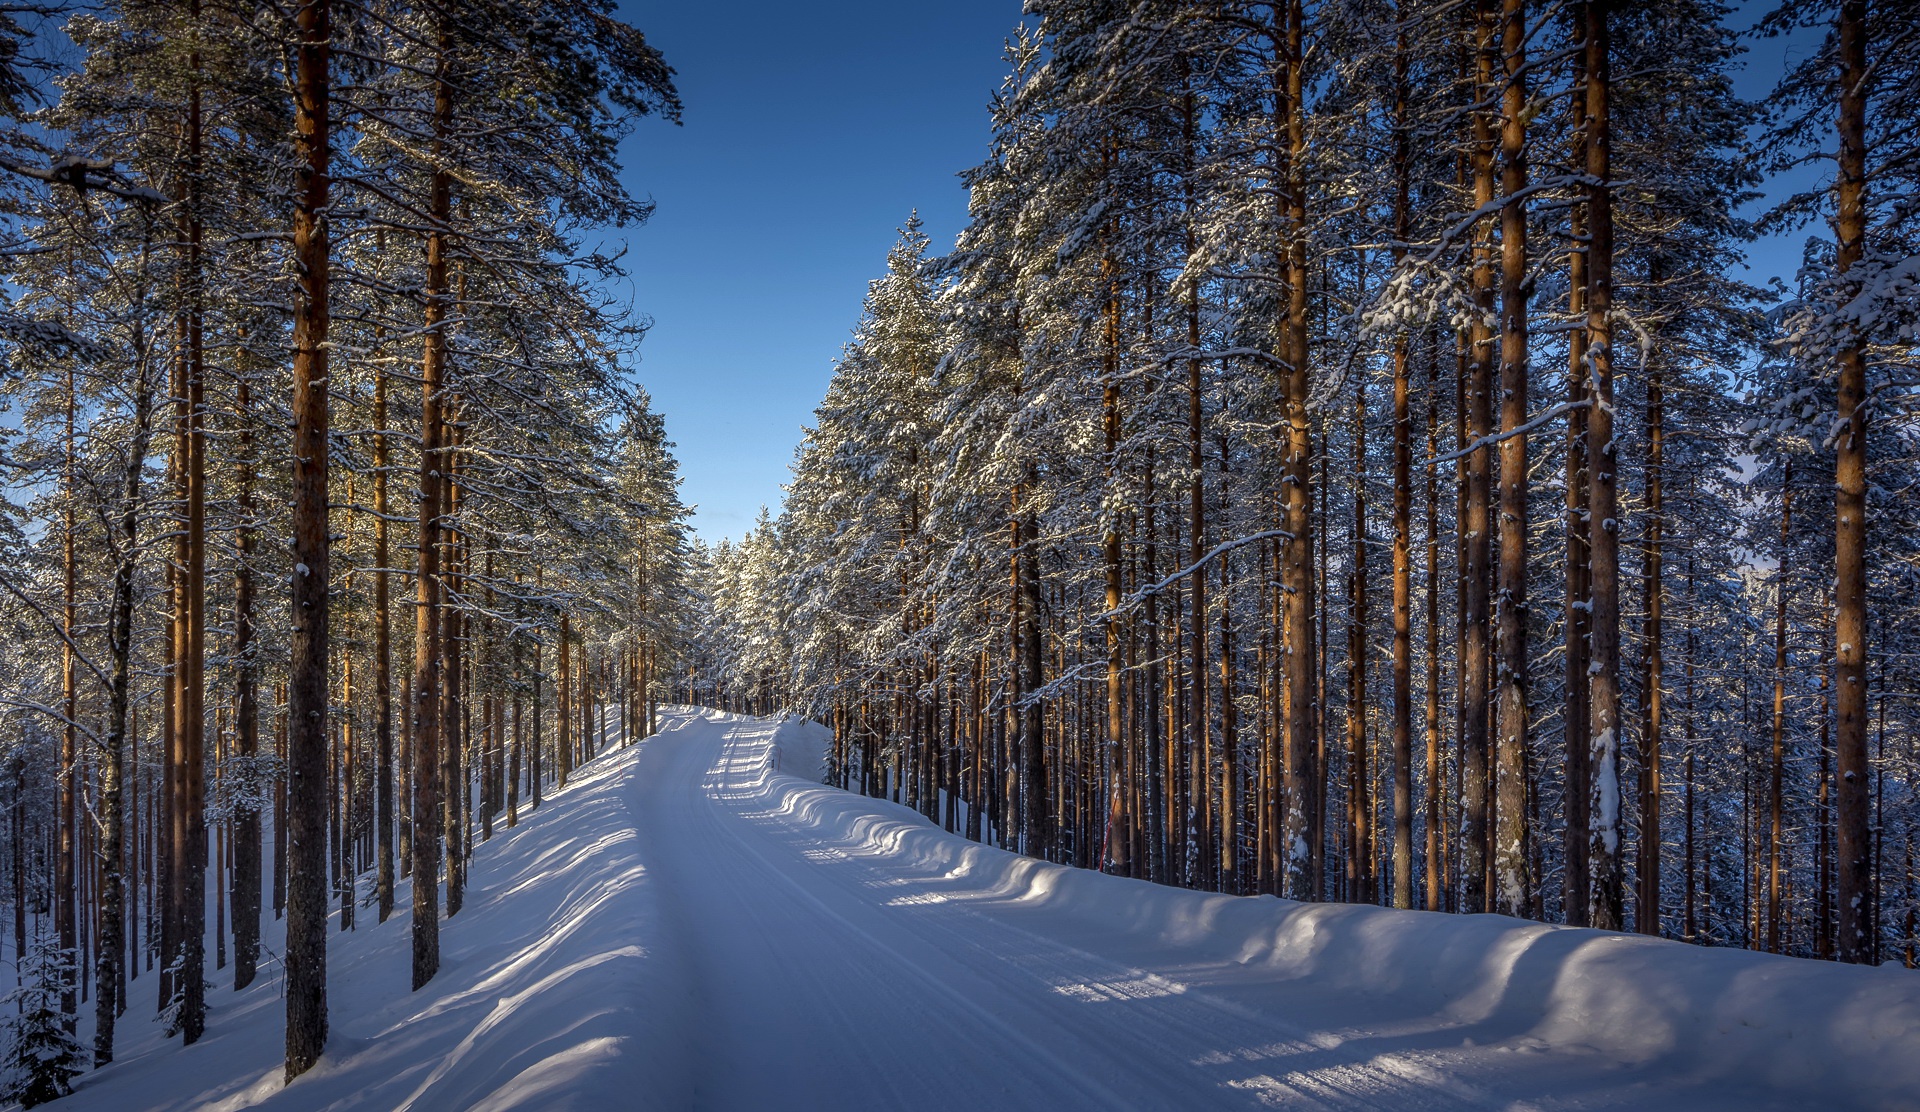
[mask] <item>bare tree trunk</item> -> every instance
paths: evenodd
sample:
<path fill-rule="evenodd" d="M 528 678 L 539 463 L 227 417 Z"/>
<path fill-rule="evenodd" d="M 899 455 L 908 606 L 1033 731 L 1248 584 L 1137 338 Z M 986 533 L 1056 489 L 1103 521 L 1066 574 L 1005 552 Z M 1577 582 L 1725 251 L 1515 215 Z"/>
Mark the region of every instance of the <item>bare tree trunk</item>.
<path fill-rule="evenodd" d="M 1285 895 L 1296 900 L 1312 900 L 1316 891 L 1313 844 L 1318 826 L 1316 778 L 1320 768 L 1315 745 L 1316 693 L 1315 588 L 1313 570 L 1312 470 L 1313 440 L 1309 400 L 1305 157 L 1306 153 L 1303 66 L 1305 13 L 1301 0 L 1289 0 L 1285 7 L 1283 87 L 1275 91 L 1283 112 L 1280 122 L 1286 159 L 1284 188 L 1277 192 L 1285 235 L 1287 306 L 1282 328 L 1284 455 L 1284 528 L 1290 535 L 1282 546 L 1281 577 L 1284 600 L 1286 669 L 1285 682 L 1287 719 L 1284 848 L 1287 857 Z"/>
<path fill-rule="evenodd" d="M 1439 573 L 1439 512 L 1438 463 L 1428 463 L 1425 480 L 1426 524 L 1425 570 L 1426 737 L 1424 801 L 1425 823 L 1424 856 L 1426 910 L 1445 910 L 1445 826 L 1441 786 L 1443 773 L 1442 750 Z M 1440 363 L 1440 339 L 1437 332 L 1430 336 L 1429 367 L 1426 406 L 1428 459 L 1437 459 L 1440 453 L 1438 400 Z"/>
<path fill-rule="evenodd" d="M 235 664 L 234 729 L 235 748 L 245 772 L 232 814 L 233 862 L 231 895 L 234 936 L 234 982 L 236 991 L 250 985 L 256 975 L 259 952 L 261 903 L 261 824 L 259 798 L 263 785 L 258 775 L 258 669 L 255 658 L 253 561 L 256 557 L 257 531 L 254 482 L 257 465 L 253 433 L 252 360 L 246 358 L 237 369 L 235 407 L 238 422 L 235 502 L 239 520 L 234 539 L 236 549 L 232 646 Z"/>
<path fill-rule="evenodd" d="M 443 26 L 436 72 L 432 141 L 435 167 L 431 172 L 427 245 L 420 446 L 419 521 L 417 550 L 415 660 L 412 696 L 413 798 L 411 840 L 412 844 L 411 983 L 416 992 L 439 971 L 439 867 L 441 812 L 439 796 L 445 674 L 441 653 L 445 584 L 441 565 L 448 461 L 445 426 L 448 391 L 446 319 L 447 277 L 447 228 L 451 210 L 451 176 L 443 166 L 453 112 L 448 37 Z"/>
<path fill-rule="evenodd" d="M 1565 471 L 1565 592 L 1563 601 L 1565 710 L 1564 715 L 1564 858 L 1562 904 L 1566 923 L 1582 927 L 1588 922 L 1590 811 L 1588 666 L 1590 646 L 1588 523 L 1587 420 L 1588 345 L 1586 332 L 1588 263 L 1586 207 L 1575 196 L 1570 215 L 1570 232 L 1574 245 L 1568 252 L 1568 310 L 1574 326 L 1569 332 L 1568 401 Z M 1586 97 L 1587 75 L 1584 52 L 1574 55 L 1570 165 L 1575 172 L 1584 172 L 1587 164 Z M 1572 8 L 1573 34 L 1578 39 L 1587 33 L 1587 0 L 1581 0 Z"/>
<path fill-rule="evenodd" d="M 1392 906 L 1407 910 L 1414 906 L 1412 770 L 1411 521 L 1412 502 L 1409 338 L 1404 329 L 1395 339 L 1393 352 L 1392 685 L 1391 760 L 1393 823 Z M 1394 260 L 1396 269 L 1405 257 L 1410 229 L 1410 137 L 1408 117 L 1409 64 L 1404 23 L 1396 38 L 1394 61 Z"/>
<path fill-rule="evenodd" d="M 1528 802 L 1528 443 L 1523 428 L 1528 419 L 1529 371 L 1527 210 L 1523 194 L 1527 184 L 1526 0 L 1503 0 L 1501 49 L 1506 67 L 1500 144 L 1502 169 L 1500 361 L 1501 398 L 1500 539 L 1498 618 L 1497 722 L 1494 849 L 1495 909 L 1524 919 L 1534 914 Z"/>
<path fill-rule="evenodd" d="M 187 161 L 182 212 L 185 264 L 181 279 L 187 299 L 183 338 L 185 424 L 181 586 L 181 650 L 177 665 L 176 727 L 181 758 L 181 808 L 175 819 L 181 846 L 176 866 L 182 875 L 180 1003 L 178 1022 L 186 1046 L 195 1043 L 204 1031 L 205 897 L 207 846 L 205 819 L 205 584 L 206 456 L 200 174 L 202 145 L 198 52 L 189 56 L 192 71 L 187 120 Z M 197 24 L 200 4 L 194 0 L 188 17 Z"/>
<path fill-rule="evenodd" d="M 1590 745 L 1590 856 L 1592 867 L 1588 921 L 1599 930 L 1619 930 L 1625 928 L 1620 804 L 1619 731 L 1621 721 L 1618 536 L 1613 378 L 1611 340 L 1613 237 L 1611 198 L 1610 70 L 1608 21 L 1612 0 L 1589 0 L 1586 39 L 1586 124 L 1589 228 L 1587 350 L 1591 409 L 1588 416 L 1590 618 L 1591 622 L 1591 660 L 1589 668 Z"/>
<path fill-rule="evenodd" d="M 101 839 L 100 940 L 96 970 L 94 1061 L 96 1068 L 113 1061 L 117 1016 L 125 1010 L 127 954 L 125 896 L 130 886 L 137 897 L 137 871 L 129 882 L 125 850 L 126 834 L 125 756 L 129 734 L 133 646 L 133 618 L 138 558 L 142 475 L 147 459 L 152 425 L 153 389 L 144 332 L 136 332 L 133 427 L 122 484 L 112 601 L 108 624 L 111 673 L 106 743 L 101 763 L 100 802 Z M 15 830 L 17 842 L 24 832 Z"/>
<path fill-rule="evenodd" d="M 464 590 L 465 556 L 465 531 L 461 513 L 463 493 L 459 478 L 461 467 L 461 399 L 449 383 L 449 422 L 445 441 L 443 495 L 446 500 L 447 524 L 443 529 L 441 649 L 442 745 L 441 784 L 445 841 L 446 881 L 446 915 L 450 918 L 462 910 L 467 852 L 465 730 L 464 609 L 449 603 Z"/>
<path fill-rule="evenodd" d="M 292 633 L 288 691 L 287 786 L 288 873 L 286 1077 L 291 1080 L 310 1068 L 324 1050 L 328 1034 L 326 958 L 327 893 L 325 887 L 329 547 L 328 480 L 328 288 L 330 257 L 327 218 L 329 195 L 330 0 L 309 0 L 297 13 L 296 146 L 302 155 L 293 228 L 299 278 L 295 298 L 293 542 Z"/>
<path fill-rule="evenodd" d="M 1465 718 L 1462 740 L 1461 910 L 1469 913 L 1489 911 L 1487 886 L 1489 830 L 1488 751 L 1491 630 L 1488 611 L 1491 564 L 1491 448 L 1477 446 L 1467 456 L 1464 652 L 1462 671 Z M 1494 261 L 1490 230 L 1484 220 L 1475 229 L 1471 285 L 1476 310 L 1469 332 L 1469 377 L 1467 385 L 1466 438 L 1470 445 L 1482 445 L 1492 432 L 1492 403 L 1494 348 L 1492 324 L 1496 317 Z M 1476 48 L 1471 86 L 1477 103 L 1492 97 L 1499 52 L 1496 30 L 1497 0 L 1476 0 L 1473 11 Z M 1495 201 L 1495 142 L 1492 111 L 1483 105 L 1473 112 L 1470 158 L 1475 204 L 1484 211 Z"/>
<path fill-rule="evenodd" d="M 1349 632 L 1349 704 L 1347 712 L 1350 830 L 1348 871 L 1352 881 L 1349 898 L 1352 902 L 1375 903 L 1371 786 L 1366 714 L 1367 702 L 1367 638 L 1369 591 L 1367 560 L 1366 424 L 1367 414 L 1365 384 L 1362 378 L 1355 388 L 1354 481 L 1354 524 Z"/>
<path fill-rule="evenodd" d="M 1769 796 L 1767 931 L 1767 950 L 1780 953 L 1780 930 L 1782 915 L 1781 849 L 1784 830 L 1783 804 L 1788 648 L 1788 615 L 1790 548 L 1792 521 L 1792 468 L 1790 460 L 1785 467 L 1782 480 L 1781 547 L 1776 579 L 1776 603 L 1772 735 Z"/>
<path fill-rule="evenodd" d="M 57 842 L 54 867 L 53 913 L 55 932 L 63 955 L 74 953 L 77 942 L 76 864 L 78 775 L 79 760 L 77 742 L 78 691 L 77 658 L 74 639 L 78 636 L 77 605 L 77 487 L 75 426 L 76 398 L 73 368 L 70 362 L 66 373 L 64 446 L 65 456 L 62 490 L 63 512 L 62 725 L 57 782 Z M 70 1029 L 77 1018 L 76 981 L 63 959 L 61 966 L 61 1010 Z"/>
<path fill-rule="evenodd" d="M 387 471 L 391 461 L 388 430 L 388 376 L 384 365 L 376 365 L 374 391 L 374 510 L 374 661 L 376 758 L 374 816 L 375 829 L 377 922 L 384 923 L 392 914 L 395 902 L 395 862 L 394 858 L 395 780 L 393 733 L 393 702 L 389 566 L 391 559 L 388 516 L 390 512 Z M 378 240 L 384 246 L 384 234 Z"/>
<path fill-rule="evenodd" d="M 1838 423 L 1843 430 L 1836 443 L 1835 621 L 1835 704 L 1837 900 L 1837 956 L 1842 962 L 1865 963 L 1872 957 L 1871 932 L 1877 900 L 1871 868 L 1866 660 L 1868 617 L 1866 570 L 1866 364 L 1863 340 L 1850 330 L 1838 355 Z M 1865 254 L 1867 19 L 1867 0 L 1843 0 L 1839 14 L 1839 153 L 1836 219 L 1836 276 L 1842 283 Z"/>
<path fill-rule="evenodd" d="M 1657 355 L 1647 366 L 1647 419 L 1649 440 L 1646 467 L 1646 503 L 1644 509 L 1648 523 L 1647 545 L 1644 560 L 1644 586 L 1646 614 L 1643 637 L 1645 718 L 1642 732 L 1639 783 L 1640 831 L 1637 873 L 1638 880 L 1636 929 L 1643 934 L 1660 935 L 1662 831 L 1661 826 L 1662 771 L 1661 767 L 1664 719 L 1663 539 L 1664 517 L 1663 461 L 1664 445 L 1664 369 Z"/>

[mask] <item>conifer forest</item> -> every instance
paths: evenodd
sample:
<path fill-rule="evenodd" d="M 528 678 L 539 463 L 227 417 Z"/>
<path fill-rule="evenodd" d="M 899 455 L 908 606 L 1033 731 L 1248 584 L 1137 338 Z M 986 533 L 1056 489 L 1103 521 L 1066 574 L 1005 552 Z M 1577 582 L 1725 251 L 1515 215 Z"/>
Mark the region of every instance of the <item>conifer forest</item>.
<path fill-rule="evenodd" d="M 237 1107 L 307 1092 L 305 1107 L 345 1107 L 379 1032 L 339 1024 L 413 999 L 422 1033 L 475 976 L 619 926 L 592 961 L 813 935 L 801 901 L 701 913 L 686 891 L 773 888 L 856 861 L 1023 888 L 1087 955 L 1115 920 L 1185 923 L 1271 913 L 1270 962 L 1303 961 L 1287 930 L 1358 947 L 1371 971 L 1477 967 L 1492 938 L 1623 940 L 1619 972 L 1556 965 L 1559 986 L 1772 971 L 1800 986 L 1769 1014 L 1874 1007 L 1848 1031 L 1894 1062 L 1919 1043 L 1920 697 L 1920 2 L 1879 0 L 1031 0 L 1009 7 L 1000 87 L 985 90 L 964 228 L 948 243 L 907 212 L 769 509 L 734 539 L 698 533 L 645 343 L 652 321 L 606 231 L 645 225 L 655 205 L 621 158 L 684 120 L 674 61 L 615 0 L 8 0 L 0 5 L 0 949 L 0 1100 Z M 881 1098 L 774 1080 L 723 1069 L 657 1092 L 659 1107 L 898 1107 L 903 1093 L 972 1091 L 924 1063 Z M 1503 1107 L 1553 1087 L 1475 1056 L 1419 1066 L 1488 1087 L 1450 1104 L 1369 1059 L 1346 1059 L 1347 1108 Z M 553 1107 L 528 1078 L 478 1080 L 464 1044 L 369 1107 Z M 1272 1063 L 1192 1098 L 1081 1081 L 1040 1107 L 1237 1107 L 1320 1091 Z M 1048 965 L 1053 1001 L 1096 990 L 1162 1009 L 1203 986 L 1120 993 L 1194 967 L 1127 949 L 1110 976 Z M 224 1089 L 187 1076 L 227 1010 L 272 1036 Z M 906 954 L 879 910 L 819 928 L 821 953 Z M 1916 1066 L 1867 1065 L 1831 1107 L 1891 1107 Z M 540 994 L 482 982 L 470 1041 Z M 724 855 L 720 816 L 809 848 Z M 1755 43 L 1798 44 L 1751 96 L 1738 78 Z M 625 1068 L 672 1071 L 723 1052 L 628 1049 Z M 1794 276 L 1768 282 L 1747 265 L 1759 242 L 1792 244 Z M 691 990 L 707 1023 L 771 987 Z M 1090 1042 L 1203 1030 L 1144 1017 Z M 944 952 L 1007 956 L 964 919 Z M 815 997 L 886 991 L 820 970 Z M 1759 1108 L 1802 1082 L 1751 1069 Z M 1303 918 L 1328 905 L 1375 905 L 1363 918 Z M 1719 1107 L 1706 1080 L 1673 1107 Z"/>

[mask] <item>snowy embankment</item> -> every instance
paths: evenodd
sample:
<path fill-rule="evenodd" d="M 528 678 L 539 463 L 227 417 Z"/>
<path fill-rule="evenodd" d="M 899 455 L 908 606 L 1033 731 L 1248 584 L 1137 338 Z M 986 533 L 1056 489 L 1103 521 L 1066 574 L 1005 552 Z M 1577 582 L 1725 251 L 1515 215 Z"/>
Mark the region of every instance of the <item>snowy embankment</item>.
<path fill-rule="evenodd" d="M 320 1064 L 289 1087 L 282 1084 L 284 1004 L 280 966 L 264 960 L 259 982 L 235 994 L 229 971 L 210 968 L 208 1033 L 192 1048 L 162 1040 L 153 1016 L 156 977 L 145 973 L 134 984 L 117 1063 L 81 1078 L 76 1093 L 49 1108 L 122 1112 L 148 1109 L 211 1112 L 247 1108 L 409 1110 L 601 1109 L 630 1107 L 635 1091 L 663 1092 L 662 1108 L 671 1107 L 676 1020 L 652 1005 L 672 982 L 672 968 L 647 952 L 659 918 L 637 842 L 627 787 L 637 749 L 611 752 L 584 766 L 567 786 L 509 832 L 501 818 L 492 842 L 477 843 L 463 912 L 442 924 L 440 973 L 418 993 L 410 992 L 410 881 L 398 883 L 399 907 L 385 924 L 374 924 L 374 909 L 362 908 L 358 930 L 341 933 L 335 910 L 329 947 L 330 1042 Z M 269 915 L 264 926 L 268 951 L 278 954 L 285 927 Z"/>
<path fill-rule="evenodd" d="M 1102 944 L 1102 953 L 1124 952 L 1161 990 L 1221 992 L 1248 1006 L 1273 1009 L 1335 1046 L 1359 1036 L 1413 1052 L 1429 1070 L 1456 1063 L 1462 1075 L 1501 1074 L 1501 1056 L 1565 1056 L 1613 1069 L 1624 1107 L 1719 1105 L 1747 1107 L 1920 1108 L 1920 977 L 1908 970 L 1859 968 L 1485 915 L 1461 916 L 1370 907 L 1203 895 L 1022 858 L 945 833 L 910 811 L 796 779 L 768 776 L 757 782 L 769 809 L 827 845 L 939 881 L 922 898 L 1020 908 L 1028 928 Z M 1551 1082 L 1534 1097 L 1572 1096 Z M 1112 991 L 1111 986 L 1081 986 L 1090 1000 Z M 816 750 L 824 734 L 813 727 L 805 746 Z M 798 723 L 783 727 L 782 737 L 800 740 Z M 1511 1099 L 1526 1087 L 1493 1085 Z"/>
<path fill-rule="evenodd" d="M 443 971 L 421 993 L 407 993 L 408 915 L 333 938 L 333 1039 L 321 1065 L 287 1089 L 279 1085 L 282 999 L 273 973 L 246 993 L 215 992 L 206 1040 L 183 1051 L 137 1017 L 151 1013 L 152 977 L 140 978 L 122 1058 L 57 1107 L 96 1109 L 586 1109 L 1086 1110 L 1239 1108 L 1482 1109 L 1920 1108 L 1920 979 L 1905 971 L 1858 969 L 1488 917 L 1202 895 L 1041 863 L 949 836 L 906 809 L 817 784 L 824 733 L 816 725 L 698 712 L 666 715 L 659 736 L 596 760 L 524 824 L 477 849 L 466 910 L 443 926 Z"/>

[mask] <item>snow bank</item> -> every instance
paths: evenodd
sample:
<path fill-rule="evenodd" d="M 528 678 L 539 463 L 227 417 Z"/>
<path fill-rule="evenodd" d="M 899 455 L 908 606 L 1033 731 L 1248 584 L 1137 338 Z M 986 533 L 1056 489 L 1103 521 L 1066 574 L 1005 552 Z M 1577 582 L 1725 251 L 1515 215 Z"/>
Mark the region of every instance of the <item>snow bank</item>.
<path fill-rule="evenodd" d="M 384 925 L 363 908 L 359 930 L 340 933 L 336 911 L 329 944 L 331 1037 L 322 1061 L 288 1087 L 280 1081 L 285 1011 L 279 966 L 266 964 L 257 984 L 235 995 L 229 973 L 210 968 L 208 1035 L 192 1048 L 161 1040 L 153 1015 L 154 976 L 135 980 L 118 1061 L 82 1078 L 76 1094 L 52 1106 L 62 1112 L 152 1110 L 224 1112 L 266 1104 L 275 1109 L 483 1110 L 487 1112 L 625 1108 L 643 1091 L 654 1108 L 686 1107 L 692 1102 L 683 1039 L 672 1004 L 687 994 L 672 963 L 648 959 L 660 909 L 641 858 L 624 784 L 637 747 L 598 757 L 511 832 L 500 821 L 493 841 L 476 845 L 464 911 L 442 923 L 440 973 L 419 992 L 410 992 L 409 881 L 400 881 L 400 906 Z M 278 952 L 284 926 L 267 915 L 269 951 Z"/>
<path fill-rule="evenodd" d="M 1281 1008 L 1312 1000 L 1318 1027 L 1351 1022 L 1418 1033 L 1425 1041 L 1520 1052 L 1557 1052 L 1606 1058 L 1657 1086 L 1755 1091 L 1808 1108 L 1920 1108 L 1920 978 L 1906 970 L 1853 967 L 1486 915 L 1469 916 L 1202 894 L 1040 862 L 948 835 L 905 808 L 777 774 L 788 760 L 769 756 L 755 785 L 767 810 L 849 856 L 884 858 L 899 871 L 939 878 L 930 898 L 1026 907 L 1050 933 L 1130 940 L 1144 965 L 1245 982 L 1239 998 L 1254 1007 Z M 815 727 L 790 720 L 778 731 L 772 748 L 810 753 Z"/>

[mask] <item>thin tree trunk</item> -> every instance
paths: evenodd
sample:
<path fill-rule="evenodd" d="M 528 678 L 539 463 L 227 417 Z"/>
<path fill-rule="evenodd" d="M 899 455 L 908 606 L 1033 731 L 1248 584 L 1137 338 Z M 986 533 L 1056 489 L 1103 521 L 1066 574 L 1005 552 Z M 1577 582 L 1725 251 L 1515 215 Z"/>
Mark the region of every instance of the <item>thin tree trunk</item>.
<path fill-rule="evenodd" d="M 261 844 L 260 795 L 264 785 L 258 775 L 258 673 L 254 642 L 254 564 L 258 531 L 254 493 L 256 462 L 253 431 L 252 361 L 248 358 L 237 368 L 235 410 L 238 423 L 235 502 L 239 523 L 235 530 L 235 557 L 232 647 L 234 659 L 234 743 L 245 777 L 235 796 L 232 822 L 233 862 L 231 895 L 234 937 L 234 983 L 236 991 L 250 986 L 257 973 L 260 941 L 261 889 Z"/>
<path fill-rule="evenodd" d="M 1664 717 L 1664 602 L 1663 565 L 1664 491 L 1663 487 L 1664 421 L 1664 367 L 1657 357 L 1646 366 L 1648 443 L 1645 513 L 1649 524 L 1644 562 L 1645 617 L 1643 647 L 1646 672 L 1643 686 L 1645 714 L 1642 732 L 1639 783 L 1640 818 L 1636 928 L 1641 934 L 1660 935 L 1662 832 L 1661 828 L 1662 752 Z"/>
<path fill-rule="evenodd" d="M 1414 907 L 1412 768 L 1411 521 L 1412 503 L 1409 338 L 1404 329 L 1395 339 L 1393 352 L 1392 685 L 1391 759 L 1393 823 L 1392 906 L 1405 910 Z M 1404 23 L 1396 36 L 1394 63 L 1394 262 L 1397 269 L 1404 258 L 1410 233 L 1410 134 L 1408 118 L 1409 64 Z"/>
<path fill-rule="evenodd" d="M 125 894 L 131 889 L 137 898 L 137 871 L 129 882 L 125 848 L 127 800 L 123 791 L 131 699 L 134 613 L 142 483 L 152 428 L 153 391 L 143 333 L 136 333 L 134 421 L 122 486 L 112 604 L 108 622 L 111 675 L 106 740 L 101 762 L 100 807 L 102 864 L 100 886 L 100 941 L 96 971 L 94 1061 L 96 1068 L 113 1061 L 117 1018 L 125 1009 L 127 946 L 125 942 Z M 18 873 L 21 865 L 16 851 L 16 894 L 24 896 Z M 136 728 L 134 749 L 135 785 L 138 771 Z"/>
<path fill-rule="evenodd" d="M 374 559 L 375 563 L 373 613 L 374 635 L 375 737 L 376 755 L 374 817 L 375 830 L 377 922 L 384 923 L 392 914 L 395 902 L 394 820 L 395 816 L 395 776 L 393 734 L 392 642 L 389 575 L 390 559 L 388 473 L 390 462 L 388 393 L 389 377 L 383 364 L 375 365 L 374 402 Z M 377 243 L 384 248 L 384 233 L 377 233 Z"/>

